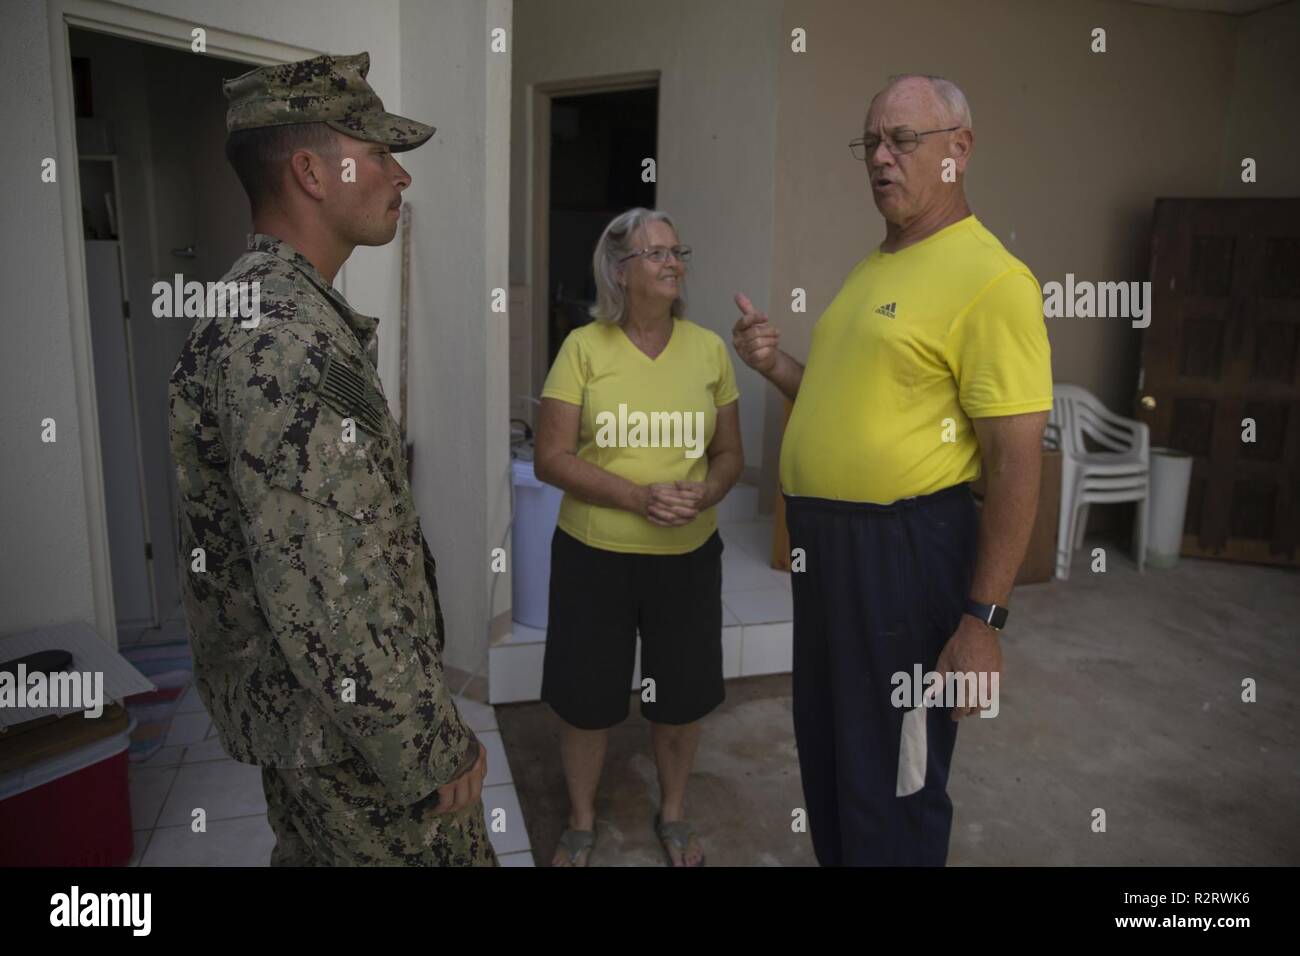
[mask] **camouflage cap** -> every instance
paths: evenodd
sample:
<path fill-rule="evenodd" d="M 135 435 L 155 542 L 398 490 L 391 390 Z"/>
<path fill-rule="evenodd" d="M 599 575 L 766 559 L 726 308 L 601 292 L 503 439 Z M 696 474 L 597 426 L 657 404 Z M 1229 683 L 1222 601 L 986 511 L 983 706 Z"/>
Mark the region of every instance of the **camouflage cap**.
<path fill-rule="evenodd" d="M 368 51 L 353 55 L 337 56 L 327 54 L 301 61 L 260 67 L 223 83 L 223 90 L 228 101 L 227 131 L 293 124 L 322 122 L 347 135 L 365 141 L 385 144 L 394 152 L 412 149 L 426 142 L 436 132 L 434 127 L 387 112 L 378 96 L 366 81 L 370 60 Z"/>

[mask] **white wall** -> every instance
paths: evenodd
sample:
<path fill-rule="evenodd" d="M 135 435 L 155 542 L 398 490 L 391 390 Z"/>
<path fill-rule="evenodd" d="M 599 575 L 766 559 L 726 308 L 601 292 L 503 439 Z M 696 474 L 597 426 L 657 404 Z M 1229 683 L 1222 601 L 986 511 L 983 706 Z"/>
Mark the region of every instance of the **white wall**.
<path fill-rule="evenodd" d="M 72 620 L 95 622 L 105 640 L 113 641 L 104 563 L 91 567 L 91 541 L 101 535 L 86 516 L 101 491 L 96 451 L 94 416 L 78 409 L 78 384 L 73 355 L 78 346 L 70 321 L 60 186 L 40 183 L 40 160 L 57 152 L 52 88 L 56 69 L 65 74 L 69 64 L 53 64 L 46 3 L 41 0 L 7 0 L 0 9 L 0 58 L 10 79 L 0 93 L 5 129 L 20 130 L 0 157 L 5 184 L 0 234 L 5 252 L 0 267 L 8 300 L 8 340 L 0 355 L 0 428 L 5 444 L 5 469 L 0 478 L 0 634 Z M 276 0 L 232 0 L 216 5 L 201 0 L 136 2 L 96 7 L 99 12 L 125 7 L 181 18 L 184 26 L 195 25 L 322 52 L 370 51 L 370 79 L 390 109 L 400 109 L 398 0 Z M 346 296 L 361 311 L 380 316 L 381 376 L 395 399 L 399 262 L 396 244 L 374 250 L 357 250 L 346 271 Z M 56 445 L 39 444 L 39 422 L 48 416 L 60 424 Z M 75 169 L 65 168 L 59 177 L 75 176 Z"/>
<path fill-rule="evenodd" d="M 425 532 L 438 563 L 440 596 L 447 627 L 446 663 L 469 672 L 486 666 L 488 595 L 494 578 L 489 569 L 489 550 L 501 542 L 509 516 L 509 453 L 507 375 L 507 316 L 489 312 L 491 289 L 507 286 L 506 260 L 509 134 L 509 53 L 489 53 L 489 30 L 510 27 L 510 0 L 444 0 L 434 8 L 427 3 L 402 0 L 400 21 L 403 108 L 409 115 L 438 127 L 429 143 L 400 157 L 414 181 L 406 193 L 412 213 L 412 262 L 408 380 L 408 432 L 414 443 L 414 489 Z M 509 605 L 509 576 L 500 574 L 492 614 L 503 612 Z"/>
<path fill-rule="evenodd" d="M 36 0 L 5 3 L 0 14 L 0 58 L 9 79 L 0 90 L 0 116 L 10 135 L 0 155 L 0 234 L 4 255 L 0 257 L 0 285 L 5 291 L 5 348 L 0 349 L 0 440 L 4 447 L 0 476 L 0 634 L 62 621 L 94 621 L 95 611 L 77 402 L 72 370 L 72 340 L 68 311 L 59 186 L 40 183 L 41 159 L 54 155 L 53 98 L 45 4 Z M 41 444 L 40 421 L 49 416 L 57 421 L 57 443 Z M 58 170 L 60 177 L 76 176 L 75 162 Z"/>
<path fill-rule="evenodd" d="M 600 0 L 516 0 L 513 86 L 510 243 L 511 282 L 520 286 L 546 277 L 531 277 L 531 237 L 528 232 L 531 87 L 537 84 L 660 70 L 656 204 L 676 218 L 682 240 L 696 250 L 687 285 L 688 317 L 730 341 L 730 328 L 738 314 L 732 301 L 734 291 L 743 290 L 761 307 L 767 303 L 772 244 L 776 77 L 775 47 L 780 41 L 781 0 L 663 0 L 653 3 Z M 763 380 L 736 360 L 742 430 L 747 466 L 757 465 L 762 456 Z M 539 394 L 542 383 L 533 381 L 532 394 Z"/>

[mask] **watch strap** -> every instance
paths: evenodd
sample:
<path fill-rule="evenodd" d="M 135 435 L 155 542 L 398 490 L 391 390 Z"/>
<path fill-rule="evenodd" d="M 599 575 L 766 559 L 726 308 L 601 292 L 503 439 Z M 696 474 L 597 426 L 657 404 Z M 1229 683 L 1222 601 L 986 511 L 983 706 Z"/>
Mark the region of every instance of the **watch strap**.
<path fill-rule="evenodd" d="M 995 629 L 1000 630 L 1005 627 L 1009 612 L 1007 608 L 994 604 L 984 604 L 968 598 L 965 611 Z"/>

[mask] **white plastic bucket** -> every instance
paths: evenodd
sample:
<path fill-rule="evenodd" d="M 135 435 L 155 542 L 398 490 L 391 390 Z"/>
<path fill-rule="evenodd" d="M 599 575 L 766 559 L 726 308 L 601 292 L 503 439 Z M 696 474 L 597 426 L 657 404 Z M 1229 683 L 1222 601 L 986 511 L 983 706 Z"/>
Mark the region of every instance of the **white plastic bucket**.
<path fill-rule="evenodd" d="M 561 490 L 537 480 L 532 461 L 515 459 L 512 463 L 512 479 L 515 490 L 515 510 L 512 534 L 513 556 L 512 597 L 514 621 L 526 626 L 541 629 L 546 627 L 548 606 L 551 544 L 563 495 Z"/>
<path fill-rule="evenodd" d="M 1150 455 L 1150 501 L 1148 511 L 1147 546 L 1146 565 L 1156 568 L 1171 568 L 1177 565 L 1181 550 L 1186 509 L 1194 458 L 1186 453 L 1167 448 L 1152 448 Z"/>

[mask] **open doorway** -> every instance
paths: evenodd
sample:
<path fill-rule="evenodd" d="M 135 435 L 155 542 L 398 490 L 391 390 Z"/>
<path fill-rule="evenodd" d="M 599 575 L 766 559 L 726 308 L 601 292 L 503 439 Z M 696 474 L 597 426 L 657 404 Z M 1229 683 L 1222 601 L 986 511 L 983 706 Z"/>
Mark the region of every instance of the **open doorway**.
<path fill-rule="evenodd" d="M 251 65 L 73 27 L 69 32 L 85 269 L 112 587 L 119 646 L 141 631 L 180 621 L 180 557 L 176 550 L 176 492 L 169 450 L 167 381 L 193 319 L 154 317 L 152 288 L 156 282 L 217 280 L 243 251 L 250 224 L 248 205 L 237 178 L 224 159 L 225 103 L 220 81 L 247 71 Z"/>
<path fill-rule="evenodd" d="M 569 330 L 591 321 L 587 310 L 594 304 L 596 295 L 591 256 L 604 228 L 617 214 L 636 206 L 655 208 L 655 181 L 645 174 L 644 160 L 656 157 L 658 87 L 653 87 L 561 96 L 551 98 L 550 178 L 548 228 L 549 257 L 546 356 L 548 369 Z"/>
<path fill-rule="evenodd" d="M 659 76 L 655 71 L 618 76 L 540 84 L 532 87 L 528 190 L 529 273 L 533 278 L 519 307 L 529 318 L 518 328 L 512 327 L 512 413 L 520 420 L 535 424 L 536 398 L 563 339 L 572 329 L 590 321 L 587 310 L 596 296 L 590 261 L 601 232 L 614 216 L 636 205 L 654 208 L 656 197 L 655 179 L 646 172 L 646 159 L 657 160 Z"/>

